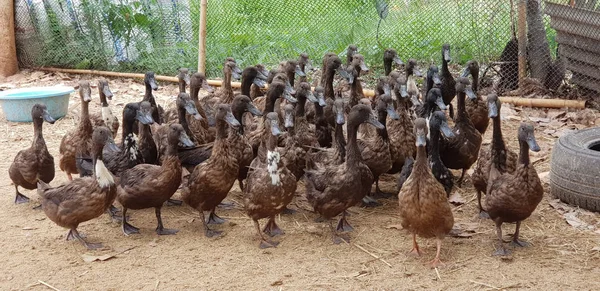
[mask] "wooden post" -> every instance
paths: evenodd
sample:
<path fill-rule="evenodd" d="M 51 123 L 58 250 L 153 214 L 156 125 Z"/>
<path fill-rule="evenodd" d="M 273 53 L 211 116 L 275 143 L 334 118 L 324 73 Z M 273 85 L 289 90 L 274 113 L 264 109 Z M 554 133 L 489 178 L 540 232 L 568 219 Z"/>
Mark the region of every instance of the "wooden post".
<path fill-rule="evenodd" d="M 207 0 L 201 0 L 200 10 L 199 25 L 199 45 L 198 50 L 199 48 L 198 55 L 198 72 L 205 74 L 206 56 L 206 26 L 207 4 Z"/>
<path fill-rule="evenodd" d="M 5 77 L 13 75 L 18 72 L 18 64 L 16 52 L 15 33 L 14 3 L 14 0 L 0 0 L 0 76 L 5 76 Z"/>
<path fill-rule="evenodd" d="M 518 80 L 519 88 L 522 88 L 524 79 L 527 75 L 527 63 L 526 54 L 527 46 L 526 23 L 526 0 L 519 0 L 518 7 Z"/>

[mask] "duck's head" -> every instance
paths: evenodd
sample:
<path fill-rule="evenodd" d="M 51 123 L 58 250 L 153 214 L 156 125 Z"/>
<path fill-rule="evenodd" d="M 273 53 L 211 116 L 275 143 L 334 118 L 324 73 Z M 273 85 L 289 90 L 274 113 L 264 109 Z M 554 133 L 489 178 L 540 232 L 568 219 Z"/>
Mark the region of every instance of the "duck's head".
<path fill-rule="evenodd" d="M 257 73 L 256 77 L 264 81 L 267 81 L 270 73 L 264 65 L 260 64 L 256 64 L 255 67 L 257 69 Z"/>
<path fill-rule="evenodd" d="M 158 86 L 155 77 L 155 73 L 151 71 L 150 71 L 145 74 L 144 81 L 145 84 L 150 86 L 153 91 L 154 89 L 154 91 L 158 90 Z"/>
<path fill-rule="evenodd" d="M 309 83 L 305 82 L 301 82 L 299 85 L 296 97 L 305 96 L 308 101 L 312 103 L 318 102 L 317 98 L 315 96 L 312 91 L 312 89 Z"/>
<path fill-rule="evenodd" d="M 455 86 L 457 93 L 460 92 L 464 93 L 471 100 L 475 100 L 477 97 L 473 91 L 469 79 L 465 77 L 461 77 L 456 80 L 456 86 Z"/>
<path fill-rule="evenodd" d="M 422 73 L 420 72 L 418 64 L 416 60 L 414 59 L 409 59 L 406 67 L 407 75 L 413 75 L 416 77 L 422 77 Z"/>
<path fill-rule="evenodd" d="M 416 146 L 419 147 L 425 147 L 427 143 L 428 130 L 427 121 L 423 118 L 417 118 L 414 123 L 414 129 L 416 140 Z"/>
<path fill-rule="evenodd" d="M 241 74 L 240 76 L 241 71 L 237 66 L 235 62 L 229 61 L 224 64 L 224 72 L 226 73 L 230 73 L 233 79 L 238 80 L 241 78 Z"/>
<path fill-rule="evenodd" d="M 367 98 L 361 98 L 358 102 L 358 104 L 362 104 L 366 105 L 370 107 L 372 107 L 372 103 L 371 99 Z"/>
<path fill-rule="evenodd" d="M 300 66 L 304 65 L 304 72 L 310 71 L 313 70 L 312 63 L 310 59 L 309 60 L 309 55 L 306 53 L 301 53 L 299 56 L 298 63 Z"/>
<path fill-rule="evenodd" d="M 115 143 L 111 131 L 107 127 L 101 126 L 96 126 L 92 134 L 92 144 L 96 152 L 101 152 L 104 147 L 106 147 L 112 151 L 117 151 L 119 150 Z"/>
<path fill-rule="evenodd" d="M 284 107 L 284 127 L 289 129 L 294 127 L 294 106 L 290 104 L 286 104 Z"/>
<path fill-rule="evenodd" d="M 390 95 L 391 88 L 390 84 L 390 80 L 389 76 L 380 76 L 378 79 L 378 87 L 382 88 L 384 94 Z"/>
<path fill-rule="evenodd" d="M 467 62 L 466 66 L 461 75 L 461 77 L 468 77 L 469 75 L 473 76 L 478 75 L 479 70 L 479 66 L 477 61 L 475 60 L 471 60 Z"/>
<path fill-rule="evenodd" d="M 438 88 L 432 88 L 427 94 L 426 98 L 426 102 L 431 106 L 436 106 L 441 110 L 446 110 L 447 107 L 443 100 L 442 93 L 440 89 Z"/>
<path fill-rule="evenodd" d="M 345 105 L 343 100 L 344 99 L 340 96 L 335 98 L 332 108 L 333 113 L 335 114 L 335 118 L 336 124 L 337 124 L 341 125 L 345 123 L 345 118 L 344 113 Z"/>
<path fill-rule="evenodd" d="M 89 81 L 85 80 L 81 80 L 78 85 L 79 89 L 80 99 L 81 97 L 82 102 L 86 102 L 86 103 L 91 101 L 91 89 Z"/>
<path fill-rule="evenodd" d="M 271 112 L 266 115 L 266 122 L 268 126 L 269 126 L 271 130 L 271 134 L 274 136 L 278 136 L 282 133 L 279 127 L 279 117 L 277 113 L 275 112 Z"/>
<path fill-rule="evenodd" d="M 538 145 L 534 135 L 534 128 L 533 124 L 524 122 L 519 126 L 518 138 L 520 142 L 523 142 L 527 144 L 530 150 L 536 152 L 540 151 L 540 149 L 539 145 Z"/>
<path fill-rule="evenodd" d="M 388 78 L 388 81 L 392 89 L 400 91 L 399 92 L 399 94 L 401 98 L 405 98 L 409 97 L 409 95 L 407 91 L 407 84 L 406 86 L 407 81 L 405 76 L 401 74 L 397 71 L 393 71 L 389 74 Z M 397 100 L 397 93 L 392 95 L 392 100 Z"/>
<path fill-rule="evenodd" d="M 496 118 L 499 114 L 501 107 L 501 103 L 496 93 L 491 93 L 487 96 L 487 100 L 486 100 L 488 108 L 488 117 L 491 118 Z"/>
<path fill-rule="evenodd" d="M 152 116 L 154 109 L 151 104 L 147 101 L 143 101 L 139 103 L 139 108 L 137 111 L 136 117 L 138 121 L 145 125 L 148 125 L 154 123 Z"/>
<path fill-rule="evenodd" d="M 306 76 L 306 74 L 302 70 L 298 62 L 294 60 L 290 60 L 286 62 L 285 63 L 285 68 L 286 72 L 292 72 L 297 75 L 300 76 Z"/>
<path fill-rule="evenodd" d="M 434 112 L 433 112 L 430 118 L 429 125 L 431 131 L 436 130 L 440 130 L 445 137 L 449 138 L 454 137 L 455 135 L 451 128 L 448 126 L 446 115 L 441 111 L 436 111 Z"/>
<path fill-rule="evenodd" d="M 358 53 L 358 49 L 356 45 L 352 44 L 350 44 L 347 48 L 346 55 L 348 60 L 352 60 L 353 56 L 357 53 Z"/>
<path fill-rule="evenodd" d="M 427 72 L 427 76 L 428 80 L 432 80 L 434 88 L 436 86 L 441 86 L 441 81 L 439 75 L 439 70 L 437 66 L 435 65 L 431 65 L 428 70 Z"/>
<path fill-rule="evenodd" d="M 113 94 L 110 89 L 108 82 L 106 79 L 101 79 L 98 81 L 98 85 L 99 89 L 102 93 L 108 100 L 112 100 Z"/>
<path fill-rule="evenodd" d="M 352 60 L 352 65 L 356 70 L 356 68 L 360 68 L 360 70 L 364 72 L 368 72 L 369 70 L 365 63 L 364 58 L 365 57 L 360 54 L 357 53 L 353 55 Z"/>
<path fill-rule="evenodd" d="M 182 81 L 185 82 L 186 86 L 190 84 L 190 78 L 189 69 L 187 68 L 181 68 L 178 70 L 178 74 L 177 76 L 179 81 L 182 82 Z"/>
<path fill-rule="evenodd" d="M 234 116 L 231 110 L 231 106 L 228 104 L 219 104 L 217 107 L 215 118 L 217 121 L 221 120 L 227 122 L 230 126 L 235 127 L 241 126 L 240 125 L 240 124 L 236 118 Z"/>
<path fill-rule="evenodd" d="M 266 82 L 267 76 L 265 76 L 255 67 L 257 66 L 249 66 L 244 69 L 242 73 L 242 80 L 247 80 L 245 79 L 252 80 L 253 84 L 260 88 L 264 88 L 266 84 Z"/>
<path fill-rule="evenodd" d="M 47 123 L 53 124 L 55 123 L 55 119 L 51 116 L 47 110 L 47 109 L 46 105 L 42 104 L 35 104 L 32 108 L 31 114 L 32 116 L 32 121 L 41 123 L 44 121 L 49 122 Z"/>
<path fill-rule="evenodd" d="M 206 90 L 207 92 L 212 93 L 214 92 L 214 88 L 208 84 L 208 83 L 204 74 L 200 72 L 197 72 L 192 75 L 190 83 L 190 87 L 195 86 L 200 87 Z"/>
<path fill-rule="evenodd" d="M 326 106 L 326 103 L 324 95 L 324 88 L 320 86 L 316 86 L 314 90 L 314 94 L 317 100 L 317 101 L 313 103 L 318 103 L 319 106 L 324 107 Z"/>
<path fill-rule="evenodd" d="M 379 96 L 377 103 L 377 111 L 380 113 L 386 112 L 387 116 L 388 116 L 394 120 L 398 120 L 399 119 L 399 115 L 398 114 L 395 110 L 393 104 L 390 94 L 383 94 Z"/>
<path fill-rule="evenodd" d="M 361 104 L 357 104 L 351 109 L 348 115 L 348 123 L 353 125 L 357 126 L 363 123 L 368 123 L 374 126 L 379 129 L 383 129 L 384 125 L 380 122 L 379 122 L 377 117 L 369 106 Z"/>
<path fill-rule="evenodd" d="M 170 144 L 176 144 L 181 143 L 185 147 L 190 147 L 194 146 L 194 144 L 186 133 L 182 125 L 181 125 L 177 123 L 169 125 L 168 140 Z"/>
<path fill-rule="evenodd" d="M 451 61 L 450 52 L 450 45 L 446 43 L 447 44 L 443 44 L 442 49 L 442 55 L 443 59 L 445 62 L 449 62 Z"/>
<path fill-rule="evenodd" d="M 292 88 L 290 83 L 286 75 L 282 73 L 277 73 L 273 79 L 271 86 L 281 86 L 282 83 L 284 88 L 283 97 L 290 102 L 295 103 L 298 101 L 292 96 L 296 94 L 295 90 Z"/>
<path fill-rule="evenodd" d="M 202 115 L 199 113 L 195 105 L 195 102 L 193 101 L 188 93 L 183 92 L 178 95 L 177 99 L 176 104 L 179 108 L 184 108 L 187 113 L 188 114 L 193 116 L 196 120 L 200 120 L 203 119 Z"/>
<path fill-rule="evenodd" d="M 263 115 L 261 111 L 254 105 L 249 97 L 245 95 L 237 95 L 234 99 L 232 103 L 232 110 L 235 110 L 241 112 L 248 112 L 255 116 L 261 116 Z"/>
<path fill-rule="evenodd" d="M 337 70 L 341 65 L 341 61 L 337 55 L 333 54 L 326 54 L 324 59 L 326 64 L 326 70 L 330 72 L 333 70 Z"/>
<path fill-rule="evenodd" d="M 384 63 L 392 63 L 392 62 L 398 65 L 402 65 L 404 64 L 402 60 L 399 57 L 395 49 L 389 48 L 384 51 Z"/>

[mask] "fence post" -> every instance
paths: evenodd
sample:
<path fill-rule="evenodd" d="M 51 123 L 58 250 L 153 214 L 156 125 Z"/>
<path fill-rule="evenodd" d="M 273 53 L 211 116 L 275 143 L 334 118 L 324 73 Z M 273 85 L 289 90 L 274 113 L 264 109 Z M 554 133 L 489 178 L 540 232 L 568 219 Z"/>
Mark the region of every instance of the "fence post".
<path fill-rule="evenodd" d="M 200 10 L 199 25 L 199 36 L 198 59 L 198 72 L 205 74 L 206 54 L 206 26 L 207 4 L 207 0 L 201 0 Z"/>
<path fill-rule="evenodd" d="M 5 77 L 13 75 L 18 72 L 18 64 L 16 52 L 15 33 L 14 3 L 14 0 L 0 0 L 0 76 L 5 76 Z"/>
<path fill-rule="evenodd" d="M 519 0 L 518 7 L 518 80 L 519 88 L 522 88 L 524 79 L 527 75 L 527 66 L 526 51 L 527 47 L 526 26 L 526 19 L 527 15 L 526 10 L 526 0 Z"/>

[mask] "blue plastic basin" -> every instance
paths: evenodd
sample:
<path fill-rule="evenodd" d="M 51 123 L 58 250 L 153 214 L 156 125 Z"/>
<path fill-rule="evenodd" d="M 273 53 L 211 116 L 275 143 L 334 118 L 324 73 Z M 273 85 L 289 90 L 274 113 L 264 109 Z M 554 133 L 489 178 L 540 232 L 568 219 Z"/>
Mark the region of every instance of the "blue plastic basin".
<path fill-rule="evenodd" d="M 47 109 L 51 116 L 55 119 L 61 118 L 67 114 L 70 93 L 74 92 L 73 87 L 61 86 L 56 86 L 52 87 L 35 87 L 15 89 L 0 92 L 0 104 L 8 121 L 19 122 L 31 122 L 31 108 L 37 103 L 46 105 Z"/>

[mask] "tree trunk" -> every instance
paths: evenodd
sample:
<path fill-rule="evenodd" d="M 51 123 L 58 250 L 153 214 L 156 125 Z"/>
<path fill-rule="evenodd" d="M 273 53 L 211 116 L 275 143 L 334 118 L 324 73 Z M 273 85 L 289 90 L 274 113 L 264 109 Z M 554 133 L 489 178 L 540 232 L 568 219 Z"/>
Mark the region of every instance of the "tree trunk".
<path fill-rule="evenodd" d="M 527 14 L 528 36 L 528 61 L 531 77 L 544 82 L 548 73 L 548 68 L 552 63 L 549 45 L 546 38 L 547 36 L 543 21 L 543 17 L 541 9 L 541 0 L 527 0 Z"/>

